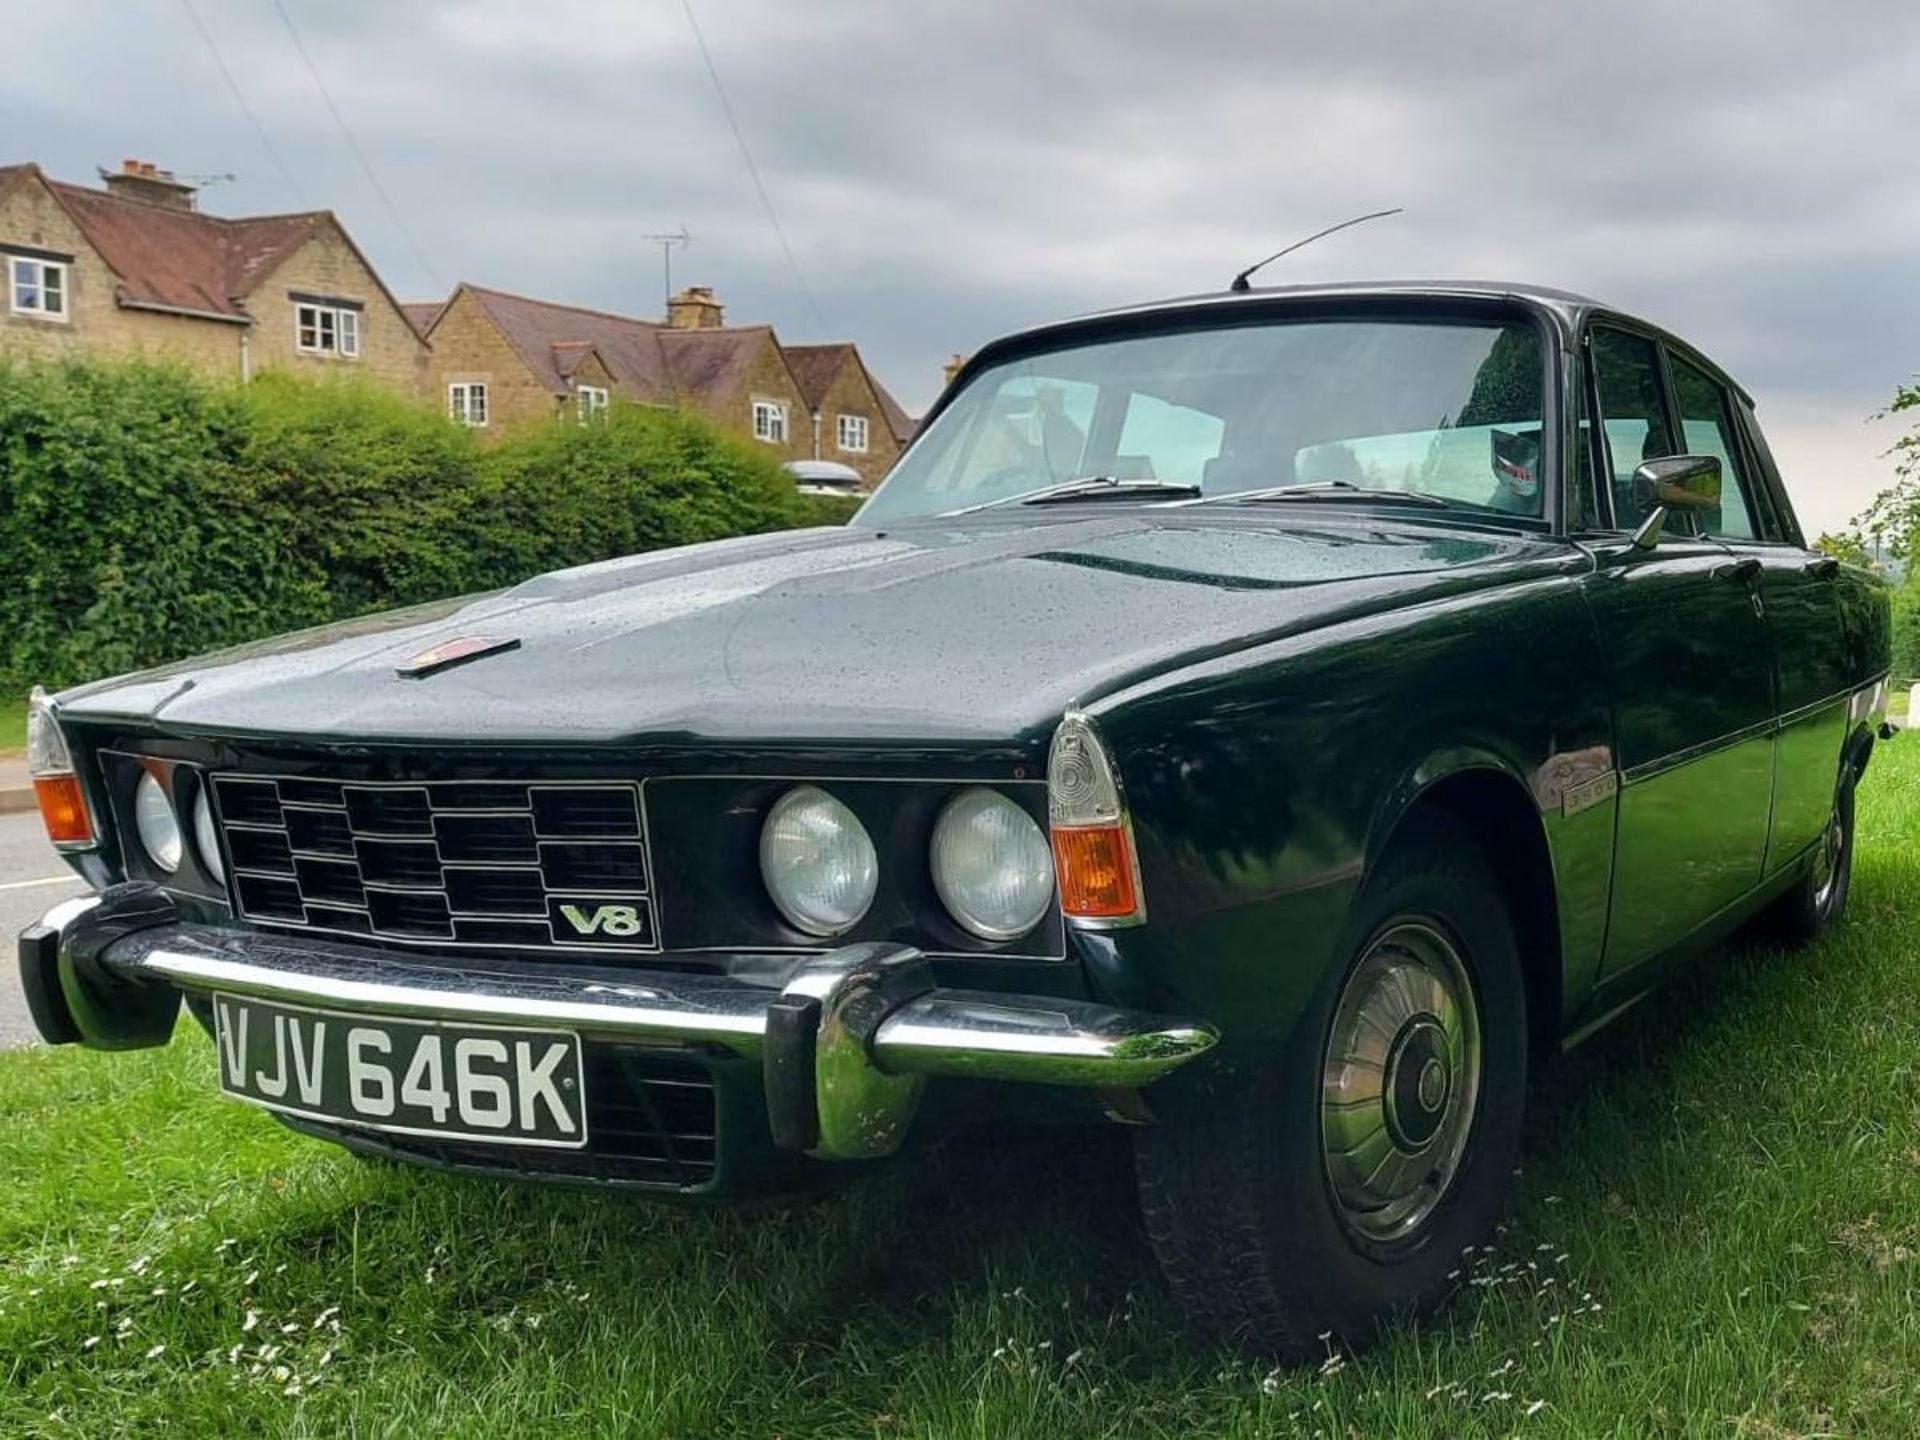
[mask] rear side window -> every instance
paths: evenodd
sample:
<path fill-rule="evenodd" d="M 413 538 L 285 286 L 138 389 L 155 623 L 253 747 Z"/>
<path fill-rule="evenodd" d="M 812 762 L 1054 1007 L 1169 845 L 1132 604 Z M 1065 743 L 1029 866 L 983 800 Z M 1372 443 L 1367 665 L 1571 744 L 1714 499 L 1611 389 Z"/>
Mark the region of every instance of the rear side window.
<path fill-rule="evenodd" d="M 1625 332 L 1598 327 L 1593 331 L 1591 348 L 1609 473 L 1604 478 L 1611 488 L 1616 525 L 1631 529 L 1640 513 L 1632 495 L 1632 474 L 1643 461 L 1679 453 L 1671 437 L 1663 395 L 1658 350 L 1653 341 Z"/>
<path fill-rule="evenodd" d="M 1756 491 L 1764 490 L 1768 496 L 1772 522 L 1768 527 L 1769 536 L 1799 546 L 1805 546 L 1805 539 L 1787 496 L 1779 469 L 1751 406 L 1741 402 L 1741 413 L 1751 452 L 1759 472 L 1754 476 Z"/>
<path fill-rule="evenodd" d="M 1697 513 L 1701 533 L 1737 539 L 1754 539 L 1757 535 L 1751 500 L 1753 485 L 1743 465 L 1730 398 L 1725 388 L 1683 358 L 1670 356 L 1675 393 L 1684 433 L 1684 454 L 1714 456 L 1722 462 L 1723 480 L 1720 507 Z"/>

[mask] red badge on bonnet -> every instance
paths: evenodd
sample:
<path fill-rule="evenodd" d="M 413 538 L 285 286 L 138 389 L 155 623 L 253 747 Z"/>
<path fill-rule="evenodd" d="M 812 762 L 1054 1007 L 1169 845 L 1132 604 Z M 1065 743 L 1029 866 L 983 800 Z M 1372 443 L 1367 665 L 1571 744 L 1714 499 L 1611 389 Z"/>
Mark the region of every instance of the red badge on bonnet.
<path fill-rule="evenodd" d="M 459 664 L 491 654 L 518 649 L 522 642 L 517 638 L 507 637 L 466 636 L 447 641 L 415 654 L 396 668 L 396 674 L 403 678 L 423 678 Z"/>

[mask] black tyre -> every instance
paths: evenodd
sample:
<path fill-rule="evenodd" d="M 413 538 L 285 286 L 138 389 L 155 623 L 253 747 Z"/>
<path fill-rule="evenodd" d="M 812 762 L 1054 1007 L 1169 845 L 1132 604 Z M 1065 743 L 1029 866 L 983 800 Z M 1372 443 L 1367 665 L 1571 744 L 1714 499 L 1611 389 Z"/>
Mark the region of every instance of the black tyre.
<path fill-rule="evenodd" d="M 1324 1357 L 1328 1332 L 1349 1346 L 1366 1343 L 1388 1319 L 1430 1311 L 1452 1293 L 1465 1266 L 1463 1250 L 1487 1241 L 1508 1197 L 1518 1154 L 1528 1066 L 1526 1001 L 1516 941 L 1496 880 L 1471 837 L 1444 816 L 1411 818 L 1369 878 L 1351 913 L 1342 964 L 1326 978 L 1283 1055 L 1232 1099 L 1197 1102 L 1138 1133 L 1136 1163 L 1146 1229 L 1175 1293 L 1199 1323 L 1251 1348 L 1297 1360 Z"/>
<path fill-rule="evenodd" d="M 1828 824 L 1821 836 L 1806 874 L 1763 912 L 1754 926 L 1762 939 L 1791 947 L 1810 945 L 1843 918 L 1849 892 L 1855 838 L 1854 809 L 1856 775 L 1850 765 L 1843 766 Z"/>

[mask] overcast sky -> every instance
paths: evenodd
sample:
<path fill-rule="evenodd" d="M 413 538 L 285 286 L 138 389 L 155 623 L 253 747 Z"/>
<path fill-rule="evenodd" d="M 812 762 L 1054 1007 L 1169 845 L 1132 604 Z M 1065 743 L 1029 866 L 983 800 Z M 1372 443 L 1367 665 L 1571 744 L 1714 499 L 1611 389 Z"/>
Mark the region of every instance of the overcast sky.
<path fill-rule="evenodd" d="M 8 80 L 0 90 L 0 160 L 33 159 L 69 180 L 135 155 L 188 174 L 235 173 L 202 197 L 217 214 L 332 207 L 403 299 L 441 295 L 458 279 L 643 315 L 660 310 L 661 253 L 644 237 L 686 226 L 695 238 L 674 260 L 674 281 L 713 285 L 735 323 L 771 321 L 787 341 L 854 338 L 884 381 L 917 413 L 938 390 L 940 361 L 1012 327 L 1110 305 L 1219 287 L 1239 266 L 1336 219 L 1397 204 L 1407 213 L 1324 241 L 1266 272 L 1272 280 L 1433 277 L 1519 278 L 1588 292 L 1672 327 L 1715 357 L 1753 391 L 1807 528 L 1836 528 L 1890 479 L 1891 426 L 1866 420 L 1920 364 L 1920 5 L 1914 1 L 1622 0 L 1574 7 L 1531 0 L 1348 0 L 1343 5 L 907 0 L 692 0 L 798 267 L 789 266 L 744 164 L 679 0 L 281 0 L 397 219 L 358 163 L 271 0 L 67 0 L 10 8 Z M 249 121 L 192 21 L 198 15 L 260 125 Z"/>

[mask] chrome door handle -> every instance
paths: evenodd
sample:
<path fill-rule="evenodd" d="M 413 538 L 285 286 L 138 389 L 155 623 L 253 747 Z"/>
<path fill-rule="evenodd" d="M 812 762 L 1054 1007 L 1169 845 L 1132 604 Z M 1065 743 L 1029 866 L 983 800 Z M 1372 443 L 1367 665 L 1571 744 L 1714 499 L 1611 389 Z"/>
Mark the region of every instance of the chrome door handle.
<path fill-rule="evenodd" d="M 1715 567 L 1711 572 L 1714 578 L 1738 583 L 1750 581 L 1760 574 L 1762 567 L 1760 561 L 1751 557 L 1745 557 Z"/>

